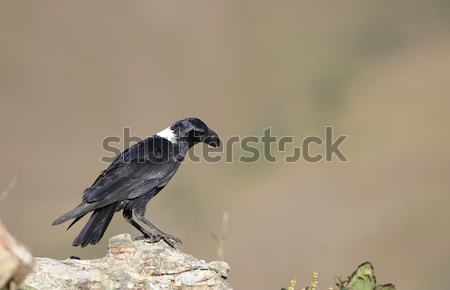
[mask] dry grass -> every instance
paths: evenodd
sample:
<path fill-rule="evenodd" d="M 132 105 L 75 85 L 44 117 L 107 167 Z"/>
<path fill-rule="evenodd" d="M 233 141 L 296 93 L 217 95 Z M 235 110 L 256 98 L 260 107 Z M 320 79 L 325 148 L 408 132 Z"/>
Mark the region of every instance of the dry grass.
<path fill-rule="evenodd" d="M 3 190 L 0 195 L 0 203 L 4 202 L 3 201 L 16 186 L 20 176 L 20 174 L 17 174 L 17 175 L 13 177 L 9 183 Z"/>

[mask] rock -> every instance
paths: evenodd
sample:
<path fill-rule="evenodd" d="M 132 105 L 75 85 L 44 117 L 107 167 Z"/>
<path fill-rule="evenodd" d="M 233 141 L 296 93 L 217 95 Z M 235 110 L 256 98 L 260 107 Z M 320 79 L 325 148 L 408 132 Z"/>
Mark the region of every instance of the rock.
<path fill-rule="evenodd" d="M 184 253 L 177 249 L 172 248 L 163 241 L 151 244 L 143 240 L 133 241 L 128 233 L 110 238 L 107 256 L 98 259 L 88 260 L 67 259 L 62 261 L 48 258 L 35 258 L 35 265 L 33 270 L 20 286 L 20 289 L 31 289 L 35 290 L 46 289 L 194 289 L 198 290 L 205 289 L 231 289 L 226 280 L 230 267 L 224 262 L 213 262 L 207 263 L 192 256 Z"/>
<path fill-rule="evenodd" d="M 31 270 L 33 263 L 33 258 L 30 252 L 21 244 L 14 239 L 0 223 L 0 289 L 12 283 L 19 283 L 26 275 Z"/>

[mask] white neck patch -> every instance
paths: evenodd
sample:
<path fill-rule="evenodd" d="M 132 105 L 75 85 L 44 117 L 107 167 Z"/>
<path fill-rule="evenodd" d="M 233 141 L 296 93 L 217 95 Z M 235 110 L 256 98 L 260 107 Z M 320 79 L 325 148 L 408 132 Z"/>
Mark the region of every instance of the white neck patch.
<path fill-rule="evenodd" d="M 173 130 L 169 127 L 167 128 L 156 134 L 156 135 L 160 137 L 168 140 L 173 143 L 177 143 L 177 139 L 175 134 Z"/>

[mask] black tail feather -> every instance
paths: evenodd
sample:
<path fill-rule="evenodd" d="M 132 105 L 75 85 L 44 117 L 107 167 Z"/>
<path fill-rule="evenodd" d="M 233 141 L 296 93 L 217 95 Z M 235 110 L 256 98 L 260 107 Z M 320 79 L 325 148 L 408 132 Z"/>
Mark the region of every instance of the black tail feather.
<path fill-rule="evenodd" d="M 79 246 L 84 247 L 90 244 L 96 244 L 101 239 L 113 216 L 116 210 L 117 206 L 116 204 L 111 204 L 107 206 L 95 210 L 87 223 L 74 241 L 72 246 Z"/>
<path fill-rule="evenodd" d="M 77 207 L 66 213 L 57 219 L 51 224 L 53 225 L 57 225 L 74 218 L 82 217 L 83 216 L 97 207 L 98 207 L 98 203 L 81 203 L 81 204 L 77 206 Z"/>
<path fill-rule="evenodd" d="M 68 230 L 78 221 L 85 216 L 83 215 L 80 216 L 74 219 L 71 223 L 67 228 L 66 230 Z"/>

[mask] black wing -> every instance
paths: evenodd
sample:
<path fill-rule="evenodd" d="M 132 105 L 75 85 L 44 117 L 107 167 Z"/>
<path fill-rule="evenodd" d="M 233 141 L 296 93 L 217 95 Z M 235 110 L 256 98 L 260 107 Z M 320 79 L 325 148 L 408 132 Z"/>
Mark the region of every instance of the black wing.
<path fill-rule="evenodd" d="M 178 168 L 180 164 L 174 157 L 175 145 L 163 138 L 154 136 L 138 143 L 126 150 L 114 160 L 110 166 L 98 177 L 92 186 L 85 191 L 83 198 L 86 203 L 100 202 L 106 204 L 123 200 L 136 198 L 158 187 L 163 187 L 167 184 Z"/>

